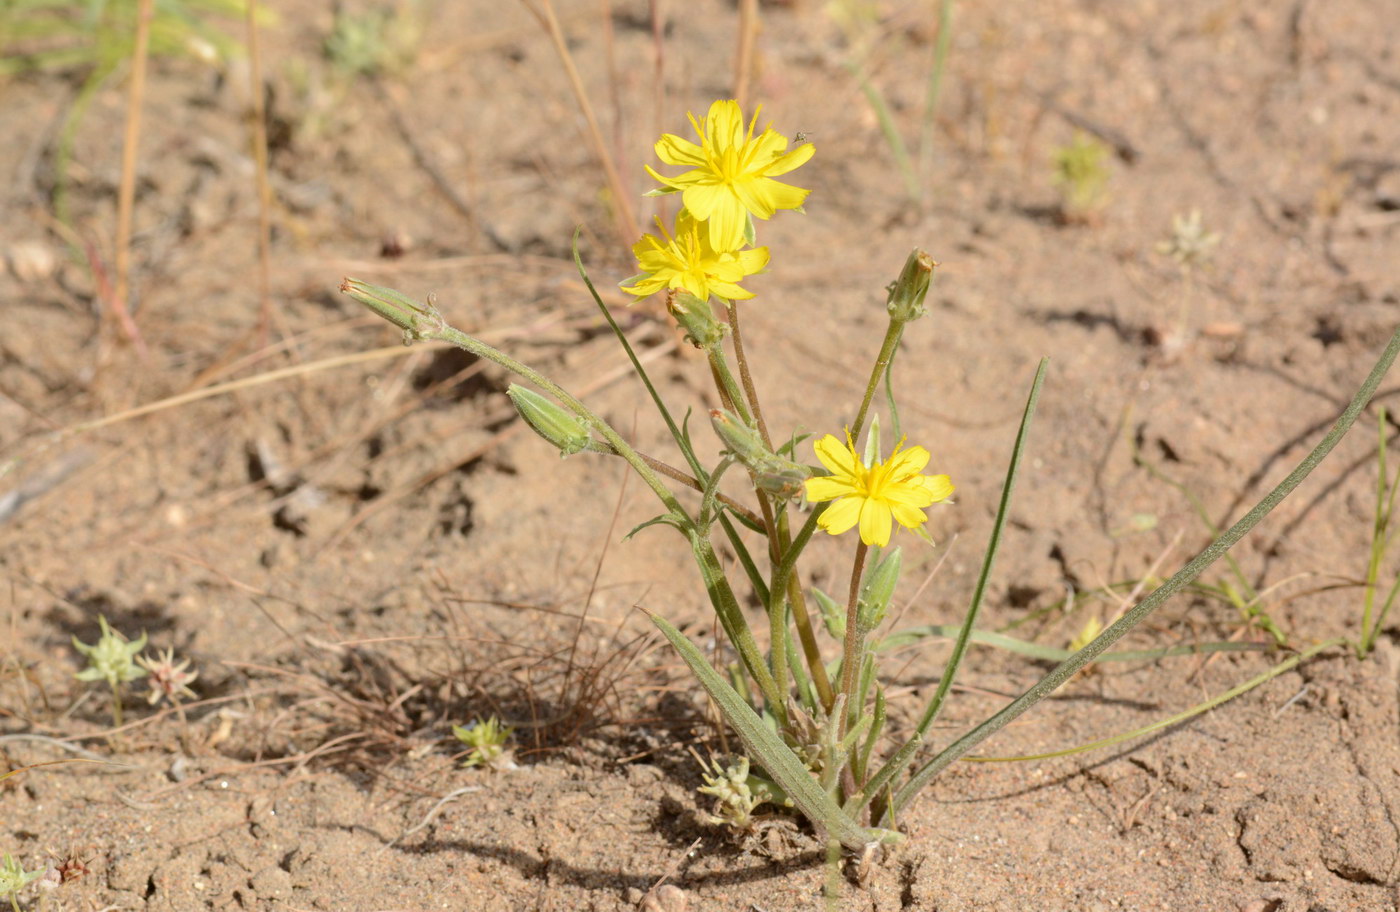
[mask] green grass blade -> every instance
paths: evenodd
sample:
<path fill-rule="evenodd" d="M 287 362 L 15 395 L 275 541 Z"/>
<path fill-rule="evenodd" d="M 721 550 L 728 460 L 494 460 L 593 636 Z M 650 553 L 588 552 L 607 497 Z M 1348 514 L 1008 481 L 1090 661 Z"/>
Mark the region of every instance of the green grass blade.
<path fill-rule="evenodd" d="M 1397 330 L 1355 396 L 1329 432 L 1308 456 L 1282 481 L 1251 510 L 1159 588 L 1149 595 L 1074 656 L 1063 662 L 1023 694 L 945 749 L 920 768 L 899 791 L 888 814 L 900 811 L 941 771 L 1036 704 L 1109 647 L 1169 598 L 1196 578 L 1251 530 L 1308 476 L 1351 427 L 1400 351 L 1400 330 Z"/>
<path fill-rule="evenodd" d="M 952 652 L 941 676 L 938 688 L 916 727 L 917 733 L 922 737 L 926 735 L 941 710 L 969 644 L 997 555 L 1030 425 L 1044 380 L 1049 360 L 1043 358 L 1038 366 L 1015 441 L 992 531 L 984 557 L 982 568 L 966 615 Z"/>
<path fill-rule="evenodd" d="M 1345 638 L 1335 638 L 1314 646 L 1274 666 L 1267 671 L 1219 695 L 1182 712 L 1134 730 L 1066 749 L 1038 754 L 1012 757 L 964 757 L 963 761 L 989 763 L 1032 761 L 1067 756 L 1116 745 L 1178 724 L 1202 714 L 1275 678 L 1322 651 L 1348 643 Z"/>
<path fill-rule="evenodd" d="M 726 720 L 739 737 L 747 753 L 763 765 L 764 770 L 789 796 L 800 811 L 848 849 L 859 850 L 870 842 L 902 842 L 900 834 L 861 827 L 841 809 L 832 796 L 820 788 L 808 770 L 778 735 L 767 726 L 752 708 L 709 664 L 698 648 L 665 619 L 651 614 L 651 619 L 671 643 L 721 710 Z"/>
<path fill-rule="evenodd" d="M 624 350 L 662 417 L 677 445 L 681 450 L 695 477 L 704 486 L 706 478 L 705 473 L 686 436 L 677 424 L 660 396 L 626 336 L 597 292 L 582 262 L 578 242 L 582 227 L 575 232 L 572 244 L 572 254 L 577 269 L 588 291 Z"/>
<path fill-rule="evenodd" d="M 1105 652 L 1095 658 L 1094 663 L 1132 661 L 1152 661 L 1164 658 L 1225 652 L 1269 651 L 1275 648 L 1274 643 L 1220 641 L 1138 650 Z M 996 648 L 1038 660 L 1060 662 L 1067 659 L 1075 653 L 1071 650 L 1014 638 L 997 632 L 975 629 L 969 634 L 972 643 Z M 961 625 L 927 625 L 901 631 L 884 638 L 873 645 L 872 650 L 882 653 L 910 646 L 923 639 L 935 637 L 953 639 L 961 632 Z"/>

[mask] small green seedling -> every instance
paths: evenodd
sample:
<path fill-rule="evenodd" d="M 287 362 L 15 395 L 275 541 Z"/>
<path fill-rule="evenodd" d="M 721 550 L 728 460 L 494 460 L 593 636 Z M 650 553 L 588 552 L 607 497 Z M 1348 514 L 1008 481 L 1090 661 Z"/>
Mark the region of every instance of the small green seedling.
<path fill-rule="evenodd" d="M 336 69 L 347 76 L 375 76 L 398 73 L 407 69 L 415 57 L 422 34 L 424 21 L 415 3 L 399 2 L 394 9 L 371 9 L 355 12 L 342 7 L 337 9 L 331 31 L 324 41 L 324 54 Z"/>
<path fill-rule="evenodd" d="M 752 830 L 755 824 L 754 812 L 761 804 L 782 804 L 773 785 L 751 773 L 749 757 L 740 756 L 726 766 L 717 762 L 706 763 L 701 759 L 703 785 L 696 791 L 716 798 L 715 811 L 706 818 L 710 823 L 727 826 L 742 834 Z"/>
<path fill-rule="evenodd" d="M 1167 237 L 1156 245 L 1157 252 L 1175 261 L 1185 275 L 1194 269 L 1203 265 L 1209 260 L 1220 240 L 1220 233 L 1206 230 L 1199 209 L 1192 209 L 1188 215 L 1173 214 L 1171 230 Z"/>
<path fill-rule="evenodd" d="M 1055 149 L 1052 156 L 1053 166 L 1053 181 L 1062 194 L 1060 212 L 1066 223 L 1082 223 L 1092 220 L 1093 214 L 1106 203 L 1106 188 L 1110 173 L 1107 163 L 1109 149 L 1103 143 L 1084 133 L 1078 131 L 1070 144 Z"/>
<path fill-rule="evenodd" d="M 25 871 L 17 860 L 9 853 L 5 853 L 0 864 L 0 896 L 5 896 L 9 898 L 13 912 L 20 912 L 17 895 L 31 883 L 44 875 L 44 870 Z"/>
<path fill-rule="evenodd" d="M 90 646 L 81 642 L 75 636 L 71 639 L 74 647 L 88 658 L 88 667 L 75 675 L 81 681 L 107 680 L 112 692 L 114 726 L 122 726 L 122 708 L 120 689 L 122 684 L 147 676 L 148 672 L 136 663 L 135 656 L 145 647 L 148 638 L 145 632 L 134 642 L 130 641 L 122 634 L 111 629 L 104 616 L 98 615 L 102 633 L 96 644 Z"/>
<path fill-rule="evenodd" d="M 512 753 L 505 748 L 506 743 L 513 733 L 513 728 L 503 725 L 493 716 L 484 721 L 477 720 L 467 726 L 453 726 L 453 733 L 461 742 L 469 746 L 470 750 L 463 762 L 463 767 L 482 767 L 500 772 L 516 768 Z"/>

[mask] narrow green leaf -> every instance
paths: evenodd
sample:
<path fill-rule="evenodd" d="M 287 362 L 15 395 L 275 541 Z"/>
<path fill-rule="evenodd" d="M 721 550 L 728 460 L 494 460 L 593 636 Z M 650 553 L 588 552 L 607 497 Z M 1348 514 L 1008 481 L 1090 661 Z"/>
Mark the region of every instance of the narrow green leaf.
<path fill-rule="evenodd" d="M 821 790 L 800 760 L 711 666 L 697 647 L 666 620 L 656 615 L 650 615 L 652 620 L 671 643 L 719 707 L 726 720 L 739 737 L 749 755 L 761 763 L 765 771 L 787 794 L 797 808 L 812 822 L 848 849 L 855 851 L 872 842 L 898 843 L 905 837 L 896 832 L 862 827 L 842 811 L 832 796 Z"/>

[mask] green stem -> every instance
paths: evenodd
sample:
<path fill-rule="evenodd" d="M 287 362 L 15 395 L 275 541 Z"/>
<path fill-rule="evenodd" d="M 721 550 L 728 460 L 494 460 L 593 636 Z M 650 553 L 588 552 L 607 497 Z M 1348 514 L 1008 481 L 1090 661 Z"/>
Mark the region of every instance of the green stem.
<path fill-rule="evenodd" d="M 849 590 L 841 671 L 841 680 L 839 694 L 845 696 L 845 705 L 838 727 L 839 736 L 843 738 L 847 730 L 847 721 L 853 714 L 858 716 L 860 708 L 853 705 L 855 698 L 855 685 L 861 661 L 861 647 L 863 639 L 858 610 L 860 586 L 868 547 L 862 538 L 859 543 L 854 557 Z"/>
<path fill-rule="evenodd" d="M 817 528 L 817 521 L 826 504 L 817 504 L 792 542 L 785 546 L 782 559 L 774 573 L 773 580 L 770 590 L 782 588 L 780 581 L 785 581 L 799 637 L 812 679 L 825 710 L 830 711 L 835 697 L 815 636 L 814 630 L 798 578 L 794 571 L 797 560 Z"/>
<path fill-rule="evenodd" d="M 120 696 L 119 685 L 116 680 L 111 680 L 110 683 L 112 694 L 113 718 L 114 728 L 121 728 L 123 724 L 123 719 L 122 704 Z"/>
<path fill-rule="evenodd" d="M 892 359 L 903 332 L 904 323 L 891 318 L 878 356 L 870 376 L 857 417 L 850 431 L 851 439 L 857 442 L 863 428 L 870 404 L 883 374 Z"/>
<path fill-rule="evenodd" d="M 1322 459 L 1326 457 L 1350 428 L 1371 397 L 1400 350 L 1400 330 L 1397 330 L 1360 389 L 1330 431 L 1310 454 L 1281 482 L 1252 509 L 1164 584 L 1127 612 L 1086 647 L 1058 666 L 1023 694 L 937 755 L 917 771 L 898 792 L 893 805 L 886 812 L 887 819 L 902 810 L 937 774 L 1040 701 L 1125 635 L 1139 622 L 1169 598 L 1196 578 L 1252 529 L 1307 477 Z"/>
<path fill-rule="evenodd" d="M 655 471 L 613 428 L 576 398 L 550 379 L 529 366 L 443 322 L 439 327 L 421 329 L 417 334 L 420 338 L 444 341 L 495 363 L 528 380 L 548 393 L 586 422 L 632 467 L 669 510 L 688 522 L 692 521 L 672 492 L 663 484 Z"/>
<path fill-rule="evenodd" d="M 744 350 L 737 306 L 735 302 L 721 298 L 725 305 L 733 338 L 736 361 L 739 371 L 739 376 L 751 413 L 764 444 L 771 451 L 773 447 L 763 416 Z"/>

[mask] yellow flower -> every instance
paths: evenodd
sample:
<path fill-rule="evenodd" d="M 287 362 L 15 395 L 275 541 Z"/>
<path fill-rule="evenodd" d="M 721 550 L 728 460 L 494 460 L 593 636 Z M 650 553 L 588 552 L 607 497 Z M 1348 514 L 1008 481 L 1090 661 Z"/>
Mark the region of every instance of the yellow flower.
<path fill-rule="evenodd" d="M 717 251 L 735 251 L 744 245 L 749 214 L 768 220 L 778 209 L 799 209 L 810 191 L 771 179 L 799 167 L 811 158 L 815 148 L 806 142 L 787 152 L 788 140 L 768 127 L 755 138 L 756 112 L 745 133 L 742 112 L 736 100 L 713 102 L 702 126 L 691 113 L 687 116 L 701 139 L 700 146 L 673 134 L 664 134 L 654 147 L 659 158 L 666 164 L 689 167 L 693 169 L 670 179 L 647 167 L 651 176 L 671 189 L 653 192 L 682 192 L 684 205 L 697 220 L 708 223 L 710 245 Z"/>
<path fill-rule="evenodd" d="M 861 539 L 865 545 L 888 545 L 894 520 L 906 528 L 916 529 L 928 519 L 922 508 L 949 498 L 954 489 L 947 475 L 927 476 L 919 474 L 931 458 L 929 452 L 920 446 L 905 450 L 896 449 L 888 460 L 866 468 L 849 436 L 844 447 L 836 437 L 828 434 L 813 445 L 817 458 L 833 474 L 809 479 L 805 482 L 806 494 L 813 501 L 836 500 L 819 516 L 818 525 L 830 534 L 840 534 L 859 524 Z"/>
<path fill-rule="evenodd" d="M 643 273 L 621 284 L 622 290 L 641 297 L 665 288 L 685 290 L 703 301 L 713 294 L 732 300 L 750 299 L 755 295 L 736 284 L 748 276 L 763 271 L 769 260 L 769 248 L 763 247 L 740 251 L 719 253 L 713 249 L 705 232 L 693 216 L 684 211 L 677 216 L 674 238 L 667 234 L 659 219 L 657 223 L 661 237 L 647 234 L 632 248 Z"/>

